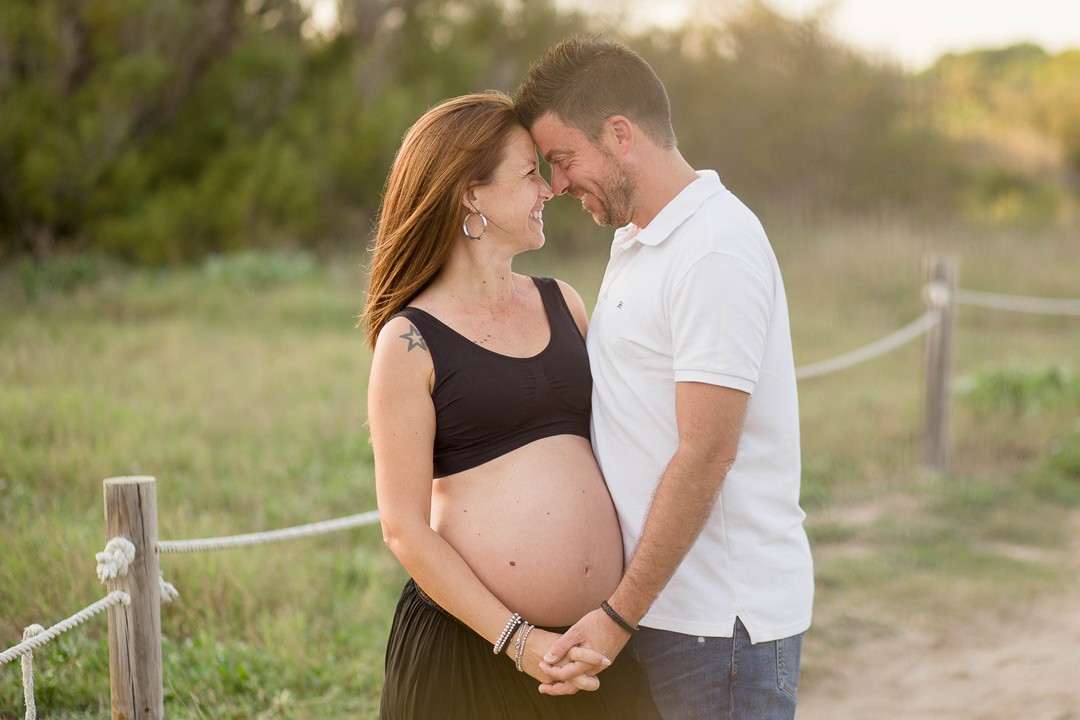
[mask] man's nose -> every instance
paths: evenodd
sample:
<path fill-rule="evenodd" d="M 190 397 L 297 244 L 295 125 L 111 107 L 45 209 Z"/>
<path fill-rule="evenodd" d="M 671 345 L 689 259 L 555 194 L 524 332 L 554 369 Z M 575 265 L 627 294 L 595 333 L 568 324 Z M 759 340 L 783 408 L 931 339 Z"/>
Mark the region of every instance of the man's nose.
<path fill-rule="evenodd" d="M 557 166 L 552 165 L 551 178 L 551 188 L 555 195 L 561 195 L 565 193 L 569 186 L 569 182 L 566 177 L 564 172 L 560 170 Z"/>

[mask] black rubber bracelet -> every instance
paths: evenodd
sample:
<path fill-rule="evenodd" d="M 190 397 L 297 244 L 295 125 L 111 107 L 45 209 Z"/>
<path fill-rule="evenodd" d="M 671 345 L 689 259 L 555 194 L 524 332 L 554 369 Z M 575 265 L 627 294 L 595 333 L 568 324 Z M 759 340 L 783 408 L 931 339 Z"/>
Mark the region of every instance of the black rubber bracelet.
<path fill-rule="evenodd" d="M 606 600 L 601 602 L 601 607 L 609 617 L 623 629 L 632 635 L 637 633 L 638 629 L 629 623 L 610 606 Z"/>

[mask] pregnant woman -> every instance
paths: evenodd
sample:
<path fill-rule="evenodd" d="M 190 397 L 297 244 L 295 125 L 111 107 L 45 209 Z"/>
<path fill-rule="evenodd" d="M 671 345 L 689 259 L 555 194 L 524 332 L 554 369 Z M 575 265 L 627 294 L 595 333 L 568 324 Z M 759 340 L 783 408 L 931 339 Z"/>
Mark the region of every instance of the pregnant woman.
<path fill-rule="evenodd" d="M 621 579 L 623 556 L 617 515 L 589 445 L 591 380 L 584 342 L 586 312 L 578 293 L 561 281 L 514 274 L 512 258 L 544 244 L 542 209 L 553 193 L 541 175 L 532 139 L 518 121 L 511 100 L 496 92 L 454 98 L 426 112 L 407 133 L 390 173 L 379 217 L 363 322 L 374 353 L 369 385 L 369 419 L 374 449 L 377 494 L 385 542 L 411 576 L 398 603 L 388 644 L 381 716 L 385 720 L 521 718 L 617 718 L 654 717 L 641 669 L 627 657 L 603 673 L 600 690 L 561 697 L 540 694 L 537 684 L 550 680 L 537 665 L 556 635 L 606 599 Z M 585 669 L 605 661 L 594 651 L 575 647 L 568 659 Z M 582 689 L 594 689 L 601 680 L 582 673 L 572 682 Z"/>

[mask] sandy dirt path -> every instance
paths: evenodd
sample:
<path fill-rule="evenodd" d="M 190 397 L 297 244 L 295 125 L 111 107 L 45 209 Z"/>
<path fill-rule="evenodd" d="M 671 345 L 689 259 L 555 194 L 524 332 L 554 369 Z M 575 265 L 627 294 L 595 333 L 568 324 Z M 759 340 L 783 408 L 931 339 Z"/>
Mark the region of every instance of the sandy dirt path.
<path fill-rule="evenodd" d="M 1074 514 L 1070 524 L 1072 541 L 1062 557 L 1067 580 L 1065 591 L 1034 600 L 1005 614 L 976 613 L 959 621 L 948 632 L 935 635 L 912 633 L 858 644 L 849 652 L 843 668 L 832 668 L 801 687 L 797 720 L 1080 720 L 1080 515 Z"/>

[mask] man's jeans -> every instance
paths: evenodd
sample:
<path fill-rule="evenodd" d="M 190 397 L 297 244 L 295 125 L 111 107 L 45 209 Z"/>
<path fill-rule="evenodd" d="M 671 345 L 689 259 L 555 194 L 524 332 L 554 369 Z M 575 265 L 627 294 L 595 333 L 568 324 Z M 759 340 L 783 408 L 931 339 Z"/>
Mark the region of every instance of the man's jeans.
<path fill-rule="evenodd" d="M 645 669 L 656 705 L 665 720 L 792 720 L 794 716 L 803 635 L 752 645 L 748 634 L 741 621 L 737 620 L 733 638 L 701 637 L 642 627 L 631 645 Z"/>

